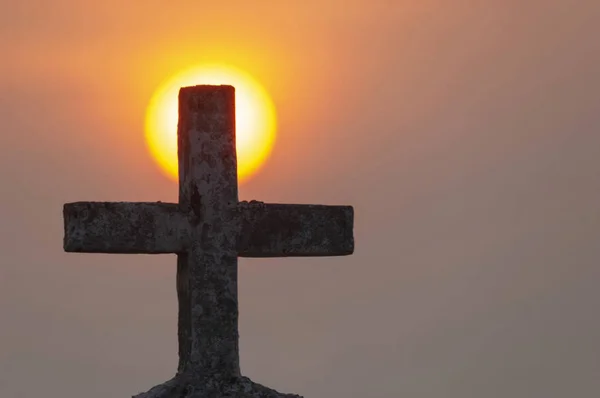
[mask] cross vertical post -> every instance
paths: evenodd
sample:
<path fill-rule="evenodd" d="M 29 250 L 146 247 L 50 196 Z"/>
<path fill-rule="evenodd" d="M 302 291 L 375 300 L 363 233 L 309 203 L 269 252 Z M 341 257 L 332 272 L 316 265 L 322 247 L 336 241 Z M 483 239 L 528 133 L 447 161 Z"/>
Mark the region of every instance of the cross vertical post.
<path fill-rule="evenodd" d="M 186 254 L 179 254 L 178 268 L 180 285 L 188 284 L 189 297 L 183 297 L 184 311 L 190 311 L 179 316 L 190 317 L 188 335 L 190 347 L 185 349 L 190 373 L 195 377 L 232 378 L 240 376 L 238 344 L 237 257 L 236 242 L 238 233 L 237 212 L 238 197 L 235 137 L 235 116 L 234 89 L 230 86 L 204 87 L 182 88 L 179 95 L 178 147 L 179 155 L 179 203 L 181 211 L 188 213 L 190 222 L 193 226 L 191 243 Z"/>

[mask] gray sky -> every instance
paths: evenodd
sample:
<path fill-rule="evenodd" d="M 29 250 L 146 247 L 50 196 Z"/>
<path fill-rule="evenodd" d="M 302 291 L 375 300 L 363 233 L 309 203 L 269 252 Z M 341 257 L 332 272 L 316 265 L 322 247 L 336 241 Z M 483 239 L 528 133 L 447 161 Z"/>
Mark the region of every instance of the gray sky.
<path fill-rule="evenodd" d="M 77 255 L 62 253 L 62 203 L 81 200 L 176 201 L 177 186 L 158 171 L 144 145 L 143 118 L 149 98 L 161 81 L 186 66 L 217 59 L 245 69 L 263 83 L 275 102 L 279 120 L 276 147 L 262 171 L 240 188 L 240 198 L 289 203 L 352 204 L 355 208 L 356 254 L 348 258 L 240 259 L 240 323 L 242 372 L 260 383 L 308 397 L 515 398 L 591 397 L 600 395 L 600 288 L 600 76 L 600 3 L 593 1 L 381 1 L 223 2 L 222 6 L 196 1 L 93 2 L 63 1 L 0 1 L 0 346 L 0 397 L 127 397 L 170 378 L 176 369 L 175 256 Z"/>

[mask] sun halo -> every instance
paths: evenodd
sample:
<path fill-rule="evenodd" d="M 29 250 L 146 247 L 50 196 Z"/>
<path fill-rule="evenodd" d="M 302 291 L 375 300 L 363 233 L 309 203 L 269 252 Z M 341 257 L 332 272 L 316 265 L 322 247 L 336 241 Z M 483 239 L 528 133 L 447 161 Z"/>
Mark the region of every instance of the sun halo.
<path fill-rule="evenodd" d="M 219 85 L 225 84 L 234 86 L 236 106 L 236 138 L 238 173 L 238 180 L 243 183 L 258 171 L 270 154 L 275 140 L 276 117 L 274 104 L 262 86 L 248 74 L 238 69 L 223 65 L 201 65 L 183 71 L 166 80 L 154 93 L 147 108 L 145 122 L 145 134 L 148 150 L 160 168 L 168 177 L 177 180 L 178 176 L 177 142 L 178 94 L 181 87 L 204 84 Z"/>

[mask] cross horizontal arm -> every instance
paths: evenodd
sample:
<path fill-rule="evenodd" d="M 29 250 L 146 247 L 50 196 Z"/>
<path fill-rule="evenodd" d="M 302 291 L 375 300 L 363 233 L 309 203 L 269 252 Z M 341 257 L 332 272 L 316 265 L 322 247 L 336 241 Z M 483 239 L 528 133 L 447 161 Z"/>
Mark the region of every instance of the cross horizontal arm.
<path fill-rule="evenodd" d="M 185 252 L 189 237 L 189 223 L 177 204 L 145 202 L 76 202 L 64 204 L 64 250 L 68 252 L 109 253 L 145 253 L 150 254 Z M 240 257 L 336 256 L 352 254 L 354 249 L 353 228 L 353 207 L 347 206 L 277 204 L 265 204 L 261 202 L 243 202 L 238 205 L 241 225 L 237 246 Z"/>
<path fill-rule="evenodd" d="M 182 236 L 185 232 L 177 228 L 182 222 L 184 215 L 179 213 L 177 204 L 164 203 L 130 202 L 77 202 L 65 204 L 63 209 L 64 223 L 64 250 L 68 252 L 109 253 L 143 253 L 152 254 L 180 252 L 183 248 L 184 240 Z"/>
<path fill-rule="evenodd" d="M 266 204 L 259 202 L 242 203 L 240 203 L 242 229 L 238 242 L 238 252 L 240 257 L 336 256 L 353 254 L 354 249 L 353 226 L 353 208 L 348 206 L 307 205 L 289 204 Z"/>

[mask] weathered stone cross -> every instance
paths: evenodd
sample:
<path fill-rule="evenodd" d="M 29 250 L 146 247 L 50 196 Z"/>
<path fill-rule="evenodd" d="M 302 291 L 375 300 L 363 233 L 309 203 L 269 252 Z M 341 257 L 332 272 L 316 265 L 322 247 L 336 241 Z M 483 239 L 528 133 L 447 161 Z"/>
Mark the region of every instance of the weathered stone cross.
<path fill-rule="evenodd" d="M 353 209 L 349 206 L 295 205 L 238 202 L 234 89 L 230 86 L 197 86 L 182 88 L 179 95 L 178 151 L 179 161 L 179 203 L 76 202 L 64 205 L 64 249 L 68 252 L 109 253 L 177 253 L 177 271 L 179 364 L 176 376 L 171 380 L 137 396 L 141 398 L 187 397 L 191 398 L 256 397 L 273 398 L 298 396 L 278 392 L 251 381 L 240 373 L 238 343 L 237 257 L 333 256 L 353 254 Z"/>

